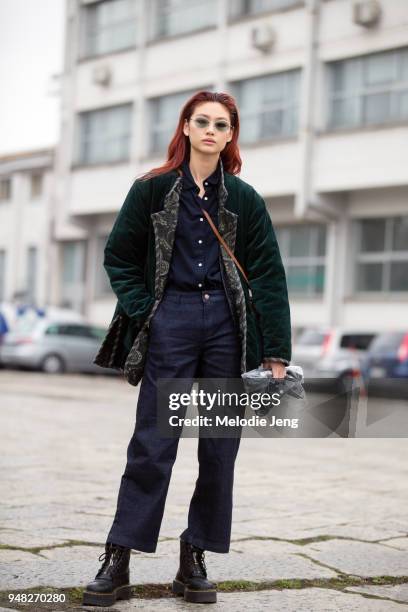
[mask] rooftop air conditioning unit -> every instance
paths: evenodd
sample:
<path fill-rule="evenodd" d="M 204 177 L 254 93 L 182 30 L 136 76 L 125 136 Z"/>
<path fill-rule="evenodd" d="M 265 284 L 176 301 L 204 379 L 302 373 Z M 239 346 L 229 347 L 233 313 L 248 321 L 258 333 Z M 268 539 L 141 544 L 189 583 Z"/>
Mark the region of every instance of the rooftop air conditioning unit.
<path fill-rule="evenodd" d="M 366 27 L 371 27 L 375 25 L 378 21 L 380 17 L 381 13 L 381 6 L 378 0 L 355 0 L 353 6 L 353 22 L 359 25 Z"/>
<path fill-rule="evenodd" d="M 251 45 L 256 48 L 265 53 L 269 52 L 275 44 L 276 40 L 276 33 L 274 29 L 270 26 L 266 24 L 263 24 L 252 28 L 251 33 Z"/>
<path fill-rule="evenodd" d="M 97 84 L 105 87 L 109 85 L 111 80 L 112 75 L 111 70 L 108 65 L 99 65 L 101 66 L 96 66 L 93 70 L 92 74 L 93 82 Z"/>

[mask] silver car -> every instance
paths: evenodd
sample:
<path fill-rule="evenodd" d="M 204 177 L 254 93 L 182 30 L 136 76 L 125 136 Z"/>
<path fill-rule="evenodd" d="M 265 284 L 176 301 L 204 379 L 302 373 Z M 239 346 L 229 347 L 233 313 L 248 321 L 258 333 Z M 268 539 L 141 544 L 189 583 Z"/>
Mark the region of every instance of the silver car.
<path fill-rule="evenodd" d="M 89 324 L 85 322 L 66 319 L 61 320 L 45 317 L 40 317 L 34 320 L 23 321 L 16 327 L 5 335 L 0 350 L 0 362 L 6 366 L 19 366 L 34 369 L 39 369 L 47 373 L 76 372 L 116 373 L 115 371 L 101 368 L 92 362 L 106 333 L 106 329 Z"/>
<path fill-rule="evenodd" d="M 364 331 L 353 329 L 337 327 L 321 327 L 319 328 L 306 328 L 297 337 L 293 347 L 292 356 L 292 363 L 302 366 L 305 379 L 315 379 L 312 384 L 324 386 L 331 380 L 339 392 L 349 389 L 353 382 L 360 379 L 361 371 L 361 362 L 376 333 L 371 331 Z"/>

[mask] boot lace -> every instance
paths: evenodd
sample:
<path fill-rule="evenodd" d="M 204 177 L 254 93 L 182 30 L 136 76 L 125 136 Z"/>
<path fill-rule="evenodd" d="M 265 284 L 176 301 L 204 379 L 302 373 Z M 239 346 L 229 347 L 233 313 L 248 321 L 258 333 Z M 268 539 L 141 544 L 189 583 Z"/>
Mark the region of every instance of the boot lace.
<path fill-rule="evenodd" d="M 203 575 L 207 578 L 207 570 L 205 562 L 205 554 L 204 550 L 197 548 L 192 547 L 191 550 L 194 567 L 193 572 L 194 575 Z"/>
<path fill-rule="evenodd" d="M 115 567 L 121 558 L 122 552 L 126 549 L 122 548 L 109 546 L 99 557 L 99 561 L 104 563 L 100 569 L 97 574 L 97 576 L 101 575 L 104 572 L 109 568 L 112 569 Z"/>

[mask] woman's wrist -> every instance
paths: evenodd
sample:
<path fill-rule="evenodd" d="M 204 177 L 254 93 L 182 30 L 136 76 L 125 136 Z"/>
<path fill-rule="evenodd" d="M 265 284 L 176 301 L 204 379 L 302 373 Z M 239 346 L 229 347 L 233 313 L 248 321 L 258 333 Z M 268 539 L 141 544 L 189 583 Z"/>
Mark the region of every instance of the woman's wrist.
<path fill-rule="evenodd" d="M 263 362 L 265 363 L 276 362 L 280 362 L 286 365 L 289 365 L 290 363 L 289 361 L 283 358 L 275 357 L 263 357 Z"/>

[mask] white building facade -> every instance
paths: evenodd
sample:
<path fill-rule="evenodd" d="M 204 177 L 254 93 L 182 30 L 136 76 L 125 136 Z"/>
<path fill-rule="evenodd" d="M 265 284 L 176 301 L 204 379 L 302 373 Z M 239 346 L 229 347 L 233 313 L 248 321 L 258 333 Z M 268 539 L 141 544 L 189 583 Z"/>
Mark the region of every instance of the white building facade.
<path fill-rule="evenodd" d="M 50 286 L 52 250 L 51 242 L 52 234 L 52 211 L 54 186 L 53 163 L 54 151 L 49 149 L 0 156 L 0 302 L 13 302 L 31 305 L 42 308 L 50 302 L 51 296 L 49 290 Z"/>
<path fill-rule="evenodd" d="M 400 327 L 407 321 L 408 290 L 408 13 L 406 0 L 68 0 L 61 116 L 61 140 L 56 151 L 56 205 L 55 233 L 58 255 L 52 278 L 53 303 L 69 302 L 96 323 L 108 324 L 116 301 L 103 268 L 103 248 L 118 211 L 134 179 L 148 169 L 162 164 L 182 106 L 191 94 L 202 89 L 231 92 L 237 99 L 241 123 L 240 147 L 243 166 L 240 176 L 254 186 L 266 201 L 276 231 L 287 274 L 294 327 L 340 324 L 366 330 Z"/>

